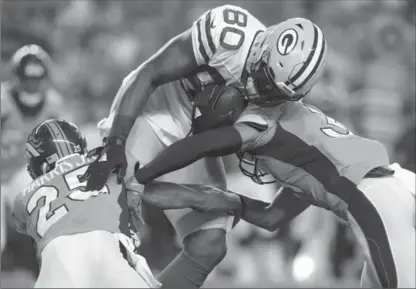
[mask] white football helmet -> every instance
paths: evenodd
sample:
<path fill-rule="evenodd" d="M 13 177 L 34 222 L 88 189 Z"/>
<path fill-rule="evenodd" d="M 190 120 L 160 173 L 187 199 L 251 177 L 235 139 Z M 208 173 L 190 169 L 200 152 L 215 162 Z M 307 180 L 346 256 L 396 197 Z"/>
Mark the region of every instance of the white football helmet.
<path fill-rule="evenodd" d="M 306 19 L 302 18 L 292 18 L 285 21 L 267 28 L 262 45 L 259 47 L 261 55 L 257 63 L 257 68 L 250 76 L 260 99 L 264 101 L 289 100 L 299 100 L 307 94 L 322 76 L 326 64 L 327 50 L 327 45 L 325 37 L 321 30 L 317 25 Z"/>

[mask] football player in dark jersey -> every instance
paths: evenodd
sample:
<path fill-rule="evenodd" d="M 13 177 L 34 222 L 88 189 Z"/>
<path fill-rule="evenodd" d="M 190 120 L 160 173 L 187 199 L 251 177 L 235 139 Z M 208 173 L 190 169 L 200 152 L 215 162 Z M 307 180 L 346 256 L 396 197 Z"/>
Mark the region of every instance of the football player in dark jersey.
<path fill-rule="evenodd" d="M 130 219 L 129 209 L 141 210 L 137 207 L 131 208 L 125 200 L 137 193 L 136 189 L 142 189 L 135 183 L 127 183 L 123 186 L 117 183 L 115 175 L 109 179 L 103 189 L 98 191 L 84 191 L 85 182 L 79 178 L 94 159 L 88 156 L 86 139 L 79 129 L 73 124 L 63 120 L 50 119 L 36 126 L 30 133 L 27 140 L 25 153 L 28 171 L 33 180 L 27 187 L 17 194 L 13 202 L 12 220 L 18 231 L 31 237 L 36 245 L 38 256 L 42 264 L 39 276 L 35 286 L 40 288 L 60 286 L 79 287 L 95 287 L 158 288 L 162 285 L 154 278 L 144 258 L 134 253 L 135 249 L 130 238 L 130 230 L 129 221 L 134 221 L 135 230 L 143 226 L 142 220 Z M 237 209 L 240 204 L 238 196 L 226 194 L 219 190 L 206 190 L 203 200 L 200 195 L 194 193 L 195 185 L 182 185 L 158 182 L 146 187 L 144 200 L 154 205 L 162 205 L 164 209 L 174 209 L 187 207 L 196 208 L 202 213 L 211 210 Z M 168 190 L 179 201 L 163 204 L 163 195 L 158 192 Z M 140 231 L 136 239 L 140 243 Z"/>
<path fill-rule="evenodd" d="M 243 171 L 255 181 L 262 184 L 261 176 L 267 173 L 283 186 L 292 189 L 278 196 L 270 206 L 243 196 L 243 219 L 264 228 L 275 229 L 282 220 L 282 211 L 292 217 L 293 213 L 285 209 L 286 205 L 291 208 L 297 207 L 299 213 L 309 205 L 314 205 L 331 211 L 350 225 L 362 249 L 366 260 L 362 278 L 362 286 L 390 288 L 415 287 L 415 175 L 396 164 L 391 165 L 385 148 L 381 143 L 355 135 L 346 127 L 323 113 L 318 109 L 298 101 L 309 91 L 320 77 L 324 68 L 326 48 L 325 39 L 314 24 L 306 20 L 290 19 L 274 27 L 266 39 L 265 47 L 259 57 L 261 70 L 251 76 L 255 84 L 256 94 L 244 93 L 251 101 L 233 126 L 225 126 L 199 133 L 174 143 L 155 159 L 136 172 L 135 177 L 142 185 L 164 174 L 188 165 L 205 156 L 221 156 L 237 152 L 243 160 L 245 154 L 253 158 L 253 172 Z"/>
<path fill-rule="evenodd" d="M 102 191 L 83 191 L 83 184 L 77 176 L 82 174 L 87 168 L 89 162 L 94 161 L 85 155 L 87 147 L 85 138 L 79 129 L 71 123 L 61 120 L 50 119 L 36 126 L 30 133 L 27 139 L 25 153 L 28 171 L 33 180 L 26 188 L 17 194 L 13 202 L 12 219 L 18 231 L 31 237 L 35 244 L 41 265 L 41 270 L 34 288 L 64 287 L 112 287 L 117 286 L 126 287 L 157 288 L 161 285 L 151 274 L 144 258 L 133 253 L 134 247 L 129 237 L 129 217 L 125 189 L 113 179 L 108 181 Z M 125 259 L 119 249 L 123 247 L 126 254 Z M 127 183 L 128 191 L 132 190 Z"/>

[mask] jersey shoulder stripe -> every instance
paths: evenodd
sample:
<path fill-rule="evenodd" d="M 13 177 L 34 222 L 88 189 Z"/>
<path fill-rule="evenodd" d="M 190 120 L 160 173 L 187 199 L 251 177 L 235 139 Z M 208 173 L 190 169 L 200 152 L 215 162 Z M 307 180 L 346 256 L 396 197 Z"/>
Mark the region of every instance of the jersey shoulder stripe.
<path fill-rule="evenodd" d="M 215 53 L 216 49 L 213 40 L 211 29 L 211 16 L 212 10 L 209 10 L 200 17 L 196 22 L 196 27 L 197 41 L 198 45 L 197 45 L 199 53 L 203 57 L 203 61 L 196 54 L 197 63 L 200 65 L 204 64 L 208 64 L 210 59 Z"/>
<path fill-rule="evenodd" d="M 212 26 L 211 19 L 211 11 L 209 11 L 206 16 L 205 19 L 204 28 L 205 26 L 205 32 L 209 47 L 213 55 L 217 51 L 212 38 L 211 27 Z"/>
<path fill-rule="evenodd" d="M 206 64 L 209 60 L 209 58 L 206 50 L 202 41 L 201 23 L 202 20 L 200 18 L 197 22 L 198 37 L 198 41 L 199 45 L 198 46 L 199 52 L 202 56 L 204 60 L 204 61 Z M 202 64 L 200 63 L 199 63 L 197 64 Z"/>

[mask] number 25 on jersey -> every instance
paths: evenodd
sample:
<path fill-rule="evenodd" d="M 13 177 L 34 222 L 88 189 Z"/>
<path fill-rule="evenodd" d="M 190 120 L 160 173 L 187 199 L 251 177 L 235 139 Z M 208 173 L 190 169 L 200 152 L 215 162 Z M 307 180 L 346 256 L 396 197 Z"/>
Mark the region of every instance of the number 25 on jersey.
<path fill-rule="evenodd" d="M 58 199 L 60 193 L 65 193 L 69 191 L 68 199 L 75 201 L 84 201 L 91 197 L 101 194 L 109 193 L 108 187 L 106 186 L 100 191 L 83 191 L 79 189 L 86 186 L 86 181 L 81 183 L 77 176 L 84 174 L 87 168 L 87 165 L 65 175 L 64 178 L 67 185 L 67 190 L 64 192 L 59 192 L 57 188 L 53 186 L 43 186 L 36 190 L 30 198 L 27 205 L 27 211 L 31 216 L 36 210 L 36 208 L 40 206 L 37 214 L 36 230 L 39 236 L 43 238 L 50 227 L 63 217 L 69 212 L 68 207 L 64 204 L 52 210 L 52 205 L 55 200 Z M 40 205 L 40 200 L 44 199 L 44 204 Z"/>

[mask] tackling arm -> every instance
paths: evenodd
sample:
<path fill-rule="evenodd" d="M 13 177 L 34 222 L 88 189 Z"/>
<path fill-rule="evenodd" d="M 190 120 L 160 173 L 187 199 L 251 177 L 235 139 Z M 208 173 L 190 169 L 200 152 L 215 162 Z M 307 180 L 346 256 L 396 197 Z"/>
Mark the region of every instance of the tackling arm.
<path fill-rule="evenodd" d="M 240 196 L 243 204 L 242 219 L 254 225 L 268 230 L 273 231 L 286 224 L 292 220 L 301 213 L 307 209 L 310 205 L 308 202 L 296 196 L 293 190 L 287 188 L 283 188 L 283 191 L 275 197 L 271 204 L 252 199 L 245 196 Z"/>
<path fill-rule="evenodd" d="M 212 186 L 193 184 L 177 184 L 165 182 L 154 181 L 146 185 L 144 193 L 142 197 L 145 202 L 161 209 L 172 209 L 191 208 L 200 212 L 223 211 L 233 211 L 239 209 L 241 206 L 240 198 L 236 194 L 223 191 Z"/>
<path fill-rule="evenodd" d="M 127 202 L 130 214 L 130 221 L 134 232 L 142 232 L 147 225 L 142 216 L 142 201 L 163 210 L 172 209 L 192 208 L 196 211 L 205 213 L 214 211 L 221 212 L 238 212 L 241 208 L 241 200 L 237 194 L 221 190 L 211 186 L 192 184 L 179 184 L 155 181 L 149 183 L 145 186 L 133 183 L 129 183 L 127 187 Z M 140 193 L 143 189 L 145 193 Z"/>
<path fill-rule="evenodd" d="M 154 181 L 146 185 L 142 200 L 149 204 L 164 210 L 169 209 L 191 208 L 200 212 L 223 211 L 240 212 L 242 219 L 258 227 L 273 231 L 288 223 L 310 206 L 310 204 L 304 200 L 297 197 L 291 189 L 284 188 L 282 192 L 275 197 L 271 204 L 229 191 L 223 191 L 217 188 L 211 186 L 194 184 L 185 184 L 181 185 L 165 182 L 156 182 Z"/>
<path fill-rule="evenodd" d="M 240 195 L 241 200 L 237 203 L 234 196 L 227 195 L 223 192 L 208 186 L 198 185 L 187 185 L 173 189 L 157 191 L 157 183 L 148 183 L 154 179 L 165 174 L 182 168 L 206 156 L 224 156 L 238 151 L 243 145 L 257 138 L 261 132 L 245 123 L 238 123 L 233 126 L 226 126 L 211 130 L 179 140 L 167 148 L 148 164 L 135 172 L 135 177 L 139 183 L 153 186 L 153 196 L 149 195 L 150 202 L 159 207 L 170 206 L 187 206 L 179 200 L 177 204 L 172 204 L 172 196 L 160 196 L 168 191 L 178 195 L 178 199 L 182 198 L 186 200 L 188 206 L 198 210 L 205 210 L 210 207 L 222 210 L 233 210 L 233 206 L 243 202 L 242 218 L 253 225 L 272 231 L 290 221 L 309 207 L 309 203 L 297 197 L 291 189 L 284 189 L 282 193 L 277 195 L 271 204 Z M 205 205 L 203 200 L 210 200 Z M 215 193 L 210 196 L 206 192 Z M 221 203 L 221 198 L 225 201 Z M 184 195 L 179 197 L 180 193 Z"/>
<path fill-rule="evenodd" d="M 135 172 L 135 177 L 140 184 L 145 184 L 154 179 L 167 173 L 180 169 L 189 165 L 204 157 L 215 157 L 224 156 L 238 152 L 244 143 L 250 141 L 258 136 L 260 132 L 242 123 L 238 123 L 233 126 L 225 126 L 215 129 L 203 132 L 180 140 L 171 145 L 158 155 L 154 160 Z"/>
<path fill-rule="evenodd" d="M 193 51 L 191 29 L 189 29 L 184 32 L 176 36 L 167 43 L 156 53 L 126 77 L 116 96 L 119 101 L 115 107 L 115 117 L 110 131 L 109 138 L 114 137 L 126 139 L 137 117 L 142 111 L 153 91 L 159 86 L 166 83 L 183 78 L 193 73 L 198 67 Z"/>

